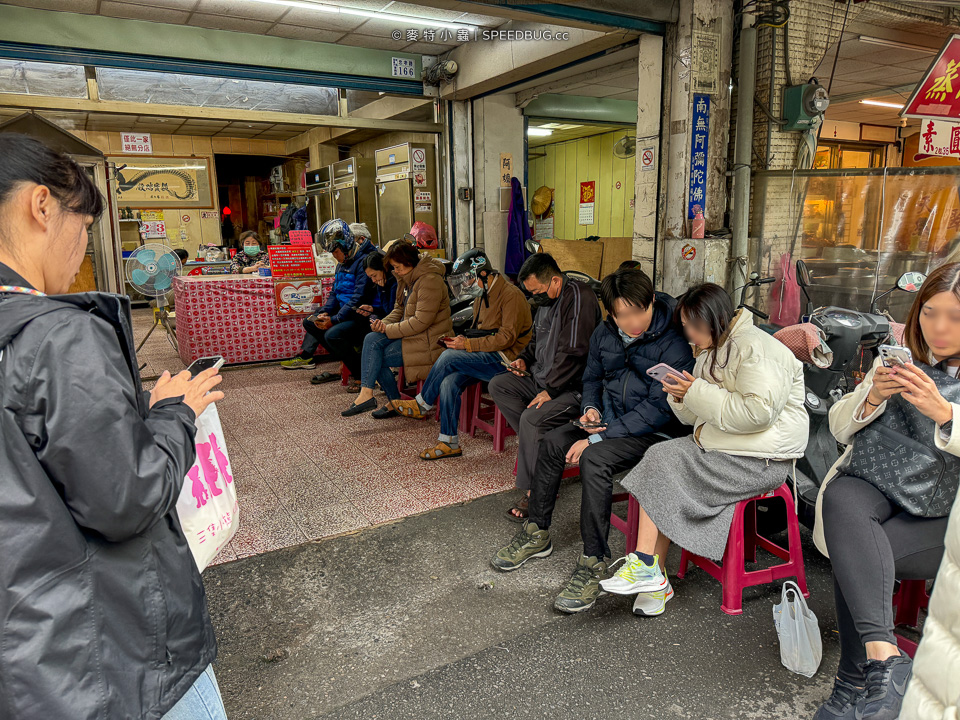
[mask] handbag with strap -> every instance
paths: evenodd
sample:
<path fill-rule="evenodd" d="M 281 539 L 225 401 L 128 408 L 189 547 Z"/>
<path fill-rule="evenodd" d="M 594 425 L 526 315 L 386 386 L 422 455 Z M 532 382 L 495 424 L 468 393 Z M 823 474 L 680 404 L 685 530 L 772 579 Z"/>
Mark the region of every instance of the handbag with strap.
<path fill-rule="evenodd" d="M 911 515 L 932 518 L 949 516 L 960 485 L 960 458 L 936 448 L 934 433 L 940 432 L 936 424 L 898 394 L 888 399 L 883 413 L 854 436 L 852 449 L 842 469 L 845 473 L 861 478 L 878 488 L 889 500 Z M 960 381 L 938 368 L 918 363 L 919 367 L 934 381 L 942 396 L 951 403 L 960 403 Z"/>

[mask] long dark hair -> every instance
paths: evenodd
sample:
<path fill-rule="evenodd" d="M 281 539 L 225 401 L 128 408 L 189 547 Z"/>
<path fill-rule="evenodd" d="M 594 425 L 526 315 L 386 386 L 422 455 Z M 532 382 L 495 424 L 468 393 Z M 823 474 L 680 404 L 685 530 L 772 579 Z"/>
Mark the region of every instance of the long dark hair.
<path fill-rule="evenodd" d="M 728 330 L 735 313 L 731 299 L 724 288 L 714 283 L 704 283 L 688 289 L 678 300 L 674 317 L 675 322 L 680 325 L 685 317 L 687 322 L 697 322 L 706 326 L 710 334 L 713 353 L 708 373 L 712 379 L 719 380 L 716 375 L 720 341 Z"/>
<path fill-rule="evenodd" d="M 29 182 L 45 186 L 66 211 L 98 218 L 104 210 L 104 199 L 88 174 L 73 160 L 66 155 L 53 150 L 34 138 L 17 133 L 0 133 L 0 205 L 7 203 L 22 183 Z"/>
<path fill-rule="evenodd" d="M 910 349 L 915 362 L 928 362 L 930 351 L 928 344 L 923 336 L 919 321 L 920 314 L 924 305 L 935 295 L 945 292 L 951 293 L 960 301 L 960 263 L 949 263 L 936 268 L 924 281 L 911 307 L 905 324 L 904 339 L 905 345 Z"/>

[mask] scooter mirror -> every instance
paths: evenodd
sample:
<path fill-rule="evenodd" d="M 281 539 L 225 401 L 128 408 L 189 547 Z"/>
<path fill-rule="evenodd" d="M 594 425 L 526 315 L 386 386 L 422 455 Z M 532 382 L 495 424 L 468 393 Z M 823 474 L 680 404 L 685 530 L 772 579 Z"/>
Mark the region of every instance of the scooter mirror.
<path fill-rule="evenodd" d="M 796 264 L 796 273 L 797 281 L 800 287 L 805 288 L 813 284 L 812 281 L 812 277 L 808 268 L 803 260 L 798 260 Z"/>
<path fill-rule="evenodd" d="M 525 247 L 528 252 L 533 253 L 537 253 L 542 252 L 542 247 L 539 243 L 532 239 L 528 239 L 525 243 Z"/>
<path fill-rule="evenodd" d="M 897 287 L 901 290 L 913 293 L 918 292 L 923 283 L 926 279 L 926 275 L 922 273 L 910 271 L 903 274 L 897 279 Z"/>

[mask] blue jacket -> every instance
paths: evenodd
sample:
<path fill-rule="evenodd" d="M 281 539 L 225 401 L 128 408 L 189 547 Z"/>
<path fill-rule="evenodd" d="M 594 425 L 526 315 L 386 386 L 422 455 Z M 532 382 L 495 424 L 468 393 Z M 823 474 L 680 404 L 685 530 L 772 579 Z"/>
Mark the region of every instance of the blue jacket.
<path fill-rule="evenodd" d="M 320 312 L 328 314 L 334 324 L 350 319 L 351 310 L 363 304 L 369 304 L 373 294 L 372 287 L 376 285 L 371 282 L 365 272 L 364 263 L 366 256 L 378 249 L 368 240 L 364 240 L 351 257 L 344 260 L 336 269 L 333 286 L 330 295 Z"/>
<path fill-rule="evenodd" d="M 587 363 L 583 378 L 582 409 L 595 408 L 600 411 L 608 429 L 598 434 L 603 438 L 637 437 L 654 432 L 665 432 L 672 435 L 682 435 L 684 431 L 677 423 L 661 383 L 646 374 L 647 369 L 664 362 L 679 371 L 692 371 L 694 364 L 691 348 L 681 329 L 672 322 L 676 299 L 658 291 L 655 296 L 653 316 L 649 330 L 625 348 L 617 327 L 611 318 L 598 326 L 592 335 Z"/>
<path fill-rule="evenodd" d="M 386 282 L 382 287 L 374 283 L 370 283 L 373 288 L 373 295 L 370 303 L 373 308 L 373 314 L 382 319 L 392 312 L 396 304 L 397 284 L 396 278 L 389 270 L 386 274 Z"/>

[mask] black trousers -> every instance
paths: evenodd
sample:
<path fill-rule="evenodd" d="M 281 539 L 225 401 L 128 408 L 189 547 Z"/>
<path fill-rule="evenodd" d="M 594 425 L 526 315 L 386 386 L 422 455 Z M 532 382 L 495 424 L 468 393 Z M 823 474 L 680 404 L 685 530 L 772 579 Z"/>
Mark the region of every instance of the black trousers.
<path fill-rule="evenodd" d="M 611 556 L 607 540 L 609 532 L 613 489 L 613 479 L 615 475 L 633 468 L 642 458 L 648 448 L 667 438 L 657 435 L 647 435 L 640 437 L 631 437 L 607 439 L 587 447 L 580 457 L 581 490 L 582 494 L 580 517 L 581 535 L 584 545 L 584 556 L 604 558 Z M 550 527 L 563 472 L 566 453 L 574 443 L 590 436 L 586 432 L 568 423 L 547 432 L 540 443 L 528 510 L 530 520 L 543 529 Z"/>
<path fill-rule="evenodd" d="M 865 678 L 858 667 L 867 661 L 864 643 L 882 641 L 895 644 L 892 599 L 895 579 L 931 579 L 936 576 L 943 554 L 948 518 L 921 518 L 910 515 L 891 502 L 874 486 L 859 478 L 843 475 L 831 481 L 823 493 L 822 518 L 825 540 L 833 567 L 837 618 L 841 647 L 841 657 L 837 674 L 842 680 L 861 686 Z"/>
<path fill-rule="evenodd" d="M 526 407 L 540 391 L 536 383 L 531 377 L 518 377 L 508 372 L 497 374 L 489 383 L 489 392 L 509 425 L 518 434 L 518 457 L 516 481 L 517 488 L 527 491 L 531 488 L 539 453 L 538 448 L 544 434 L 581 416 L 579 394 L 567 391 L 539 407 L 530 408 Z"/>
<path fill-rule="evenodd" d="M 321 345 L 330 355 L 330 359 L 343 362 L 349 370 L 352 376 L 359 380 L 361 371 L 361 352 L 364 337 L 370 332 L 369 320 L 347 320 L 336 324 L 324 331 L 317 328 L 315 324 L 306 319 L 303 324 L 307 334 L 304 339 L 302 346 L 301 357 L 310 358 L 314 356 L 317 350 Z"/>

